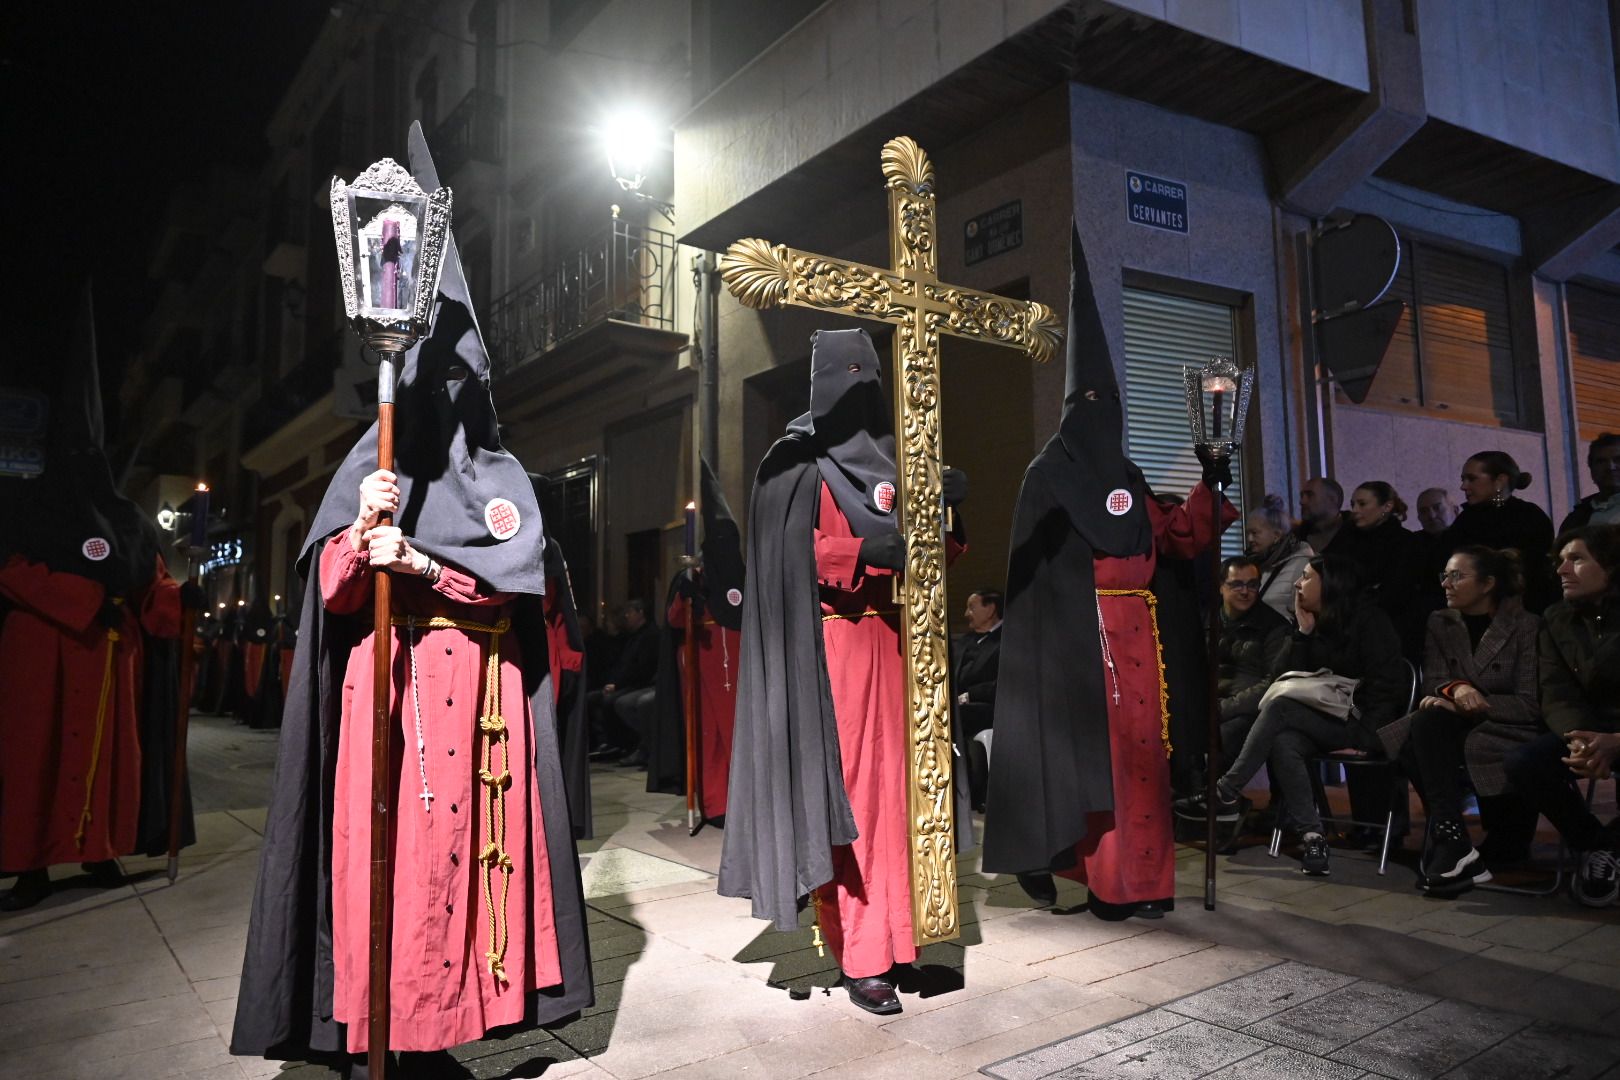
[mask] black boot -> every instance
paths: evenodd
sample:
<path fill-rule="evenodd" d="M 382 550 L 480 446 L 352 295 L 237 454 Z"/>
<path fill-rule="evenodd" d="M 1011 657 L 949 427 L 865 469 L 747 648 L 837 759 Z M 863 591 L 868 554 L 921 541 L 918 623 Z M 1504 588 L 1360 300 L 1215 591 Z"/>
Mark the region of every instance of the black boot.
<path fill-rule="evenodd" d="M 0 911 L 18 911 L 33 907 L 52 893 L 52 886 L 47 869 L 42 868 L 20 872 L 12 889 L 0 897 Z"/>
<path fill-rule="evenodd" d="M 1045 873 L 1017 873 L 1016 878 L 1025 893 L 1040 907 L 1050 907 L 1055 904 L 1057 897 L 1057 889 L 1052 875 Z"/>
<path fill-rule="evenodd" d="M 467 1068 L 454 1058 L 448 1050 L 430 1051 L 404 1051 L 399 1054 L 399 1076 L 404 1080 L 469 1080 L 473 1075 Z"/>
<path fill-rule="evenodd" d="M 112 888 L 125 884 L 125 879 L 116 860 L 110 859 L 100 861 L 83 863 L 80 868 L 91 878 L 91 885 L 96 888 Z"/>

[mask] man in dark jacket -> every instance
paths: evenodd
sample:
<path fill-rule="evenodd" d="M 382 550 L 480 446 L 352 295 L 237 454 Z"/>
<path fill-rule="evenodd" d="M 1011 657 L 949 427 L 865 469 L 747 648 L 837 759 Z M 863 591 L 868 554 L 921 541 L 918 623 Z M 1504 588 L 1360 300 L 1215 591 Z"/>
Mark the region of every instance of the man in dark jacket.
<path fill-rule="evenodd" d="M 602 689 L 587 696 L 587 704 L 592 713 L 592 723 L 604 748 L 591 755 L 593 760 L 621 760 L 631 765 L 645 764 L 646 758 L 641 746 L 642 714 L 651 710 L 658 665 L 658 633 L 648 614 L 647 602 L 631 598 L 623 607 L 621 617 L 623 628 L 619 656 Z"/>
<path fill-rule="evenodd" d="M 1222 562 L 1221 599 L 1221 632 L 1218 647 L 1218 687 L 1223 749 L 1230 755 L 1240 747 L 1259 710 L 1260 699 L 1271 682 L 1274 663 L 1292 631 L 1289 622 L 1269 606 L 1258 602 L 1261 578 L 1260 561 L 1248 556 L 1234 556 Z"/>
<path fill-rule="evenodd" d="M 1560 524 L 1559 535 L 1589 524 L 1620 524 L 1620 433 L 1605 432 L 1598 435 L 1589 445 L 1587 461 L 1590 475 L 1598 490 L 1579 501 Z"/>
<path fill-rule="evenodd" d="M 992 726 L 996 684 L 999 669 L 1003 595 L 998 591 L 982 587 L 968 596 L 966 612 L 969 628 L 957 641 L 953 664 L 953 689 L 956 719 L 955 732 L 959 752 L 967 762 L 971 798 L 974 809 L 983 808 L 988 775 L 988 764 L 983 745 L 975 741 L 975 737 Z"/>

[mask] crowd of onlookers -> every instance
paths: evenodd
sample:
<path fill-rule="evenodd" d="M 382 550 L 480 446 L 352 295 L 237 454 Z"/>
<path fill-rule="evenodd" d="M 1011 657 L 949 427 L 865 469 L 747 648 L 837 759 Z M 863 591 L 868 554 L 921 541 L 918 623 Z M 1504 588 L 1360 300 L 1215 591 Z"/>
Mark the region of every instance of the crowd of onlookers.
<path fill-rule="evenodd" d="M 1314 478 L 1300 491 L 1301 521 L 1293 526 L 1279 497 L 1268 495 L 1246 521 L 1247 554 L 1225 560 L 1220 570 L 1221 622 L 1218 683 L 1222 760 L 1216 763 L 1216 813 L 1237 833 L 1250 808 L 1243 789 L 1263 766 L 1269 773 L 1277 822 L 1300 836 L 1301 863 L 1307 873 L 1328 874 L 1329 850 L 1312 772 L 1325 757 L 1392 763 L 1399 792 L 1387 791 L 1391 771 L 1351 771 L 1387 789 L 1359 792 L 1370 806 L 1404 806 L 1408 779 L 1425 802 L 1427 825 L 1421 860 L 1421 887 L 1448 896 L 1490 879 L 1491 870 L 1527 860 L 1539 815 L 1546 815 L 1578 862 L 1572 892 L 1583 903 L 1602 907 L 1617 901 L 1620 825 L 1600 822 L 1589 809 L 1590 782 L 1611 777 L 1620 751 L 1620 434 L 1603 434 L 1589 446 L 1588 467 L 1599 491 L 1581 501 L 1556 531 L 1544 511 L 1516 494 L 1532 482 L 1507 453 L 1492 450 L 1470 457 L 1459 470 L 1464 505 L 1456 507 L 1442 488 L 1418 495 L 1419 530 L 1406 529 L 1407 504 L 1388 483 L 1373 480 L 1354 487 L 1345 510 L 1344 489 L 1329 477 Z M 1463 818 L 1470 795 L 1478 808 L 1485 841 L 1476 849 Z M 1203 815 L 1204 799 L 1193 795 L 1177 805 L 1187 815 Z"/>

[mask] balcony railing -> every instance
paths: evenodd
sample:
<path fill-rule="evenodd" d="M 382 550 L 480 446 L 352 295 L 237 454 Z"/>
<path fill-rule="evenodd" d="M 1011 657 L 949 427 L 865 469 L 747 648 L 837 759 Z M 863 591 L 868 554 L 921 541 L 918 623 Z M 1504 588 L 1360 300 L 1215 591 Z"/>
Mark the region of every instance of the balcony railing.
<path fill-rule="evenodd" d="M 509 371 L 534 360 L 586 329 L 611 319 L 674 331 L 676 244 L 674 234 L 614 218 L 609 226 L 558 267 L 534 276 L 494 301 L 485 329 L 496 372 Z"/>
<path fill-rule="evenodd" d="M 442 182 L 466 163 L 475 160 L 498 165 L 504 161 L 504 102 L 502 97 L 474 87 L 430 135 L 430 143 Z"/>

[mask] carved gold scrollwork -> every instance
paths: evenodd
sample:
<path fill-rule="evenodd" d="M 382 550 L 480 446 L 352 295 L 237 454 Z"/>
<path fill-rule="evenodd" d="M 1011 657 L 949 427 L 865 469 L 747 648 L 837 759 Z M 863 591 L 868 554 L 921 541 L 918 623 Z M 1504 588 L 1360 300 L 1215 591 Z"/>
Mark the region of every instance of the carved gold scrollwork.
<path fill-rule="evenodd" d="M 746 238 L 732 244 L 719 260 L 720 275 L 727 288 L 747 307 L 764 308 L 780 305 L 786 298 L 789 283 L 790 267 L 787 248 L 756 238 Z"/>
<path fill-rule="evenodd" d="M 932 194 L 935 181 L 933 164 L 924 150 L 910 136 L 900 136 L 887 142 L 882 149 L 880 157 L 882 171 L 888 187 L 903 187 L 917 194 Z"/>

